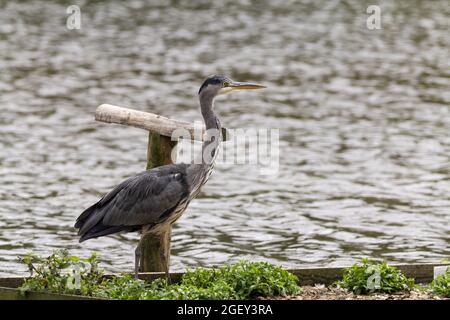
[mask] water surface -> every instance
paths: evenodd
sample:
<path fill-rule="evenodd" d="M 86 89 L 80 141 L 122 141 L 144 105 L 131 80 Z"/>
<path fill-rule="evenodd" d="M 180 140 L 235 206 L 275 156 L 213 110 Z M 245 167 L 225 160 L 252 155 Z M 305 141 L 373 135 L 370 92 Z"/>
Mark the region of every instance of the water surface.
<path fill-rule="evenodd" d="M 80 2 L 83 27 L 78 31 L 65 29 L 66 2 L 15 1 L 0 2 L 0 276 L 25 274 L 25 268 L 17 264 L 16 257 L 32 250 L 44 255 L 56 248 L 68 248 L 75 254 L 87 256 L 92 249 L 99 252 L 106 268 L 112 271 L 132 271 L 134 249 L 138 234 L 129 234 L 101 238 L 78 245 L 73 223 L 80 212 L 121 181 L 145 168 L 147 134 L 143 130 L 94 122 L 93 115 L 97 105 L 106 102 L 188 121 L 201 120 L 196 93 L 201 82 L 208 74 L 223 73 L 237 80 L 249 80 L 266 84 L 269 88 L 263 92 L 234 94 L 217 102 L 222 124 L 231 128 L 280 128 L 280 168 L 278 176 L 262 176 L 254 166 L 217 164 L 215 174 L 173 229 L 172 270 L 215 265 L 243 258 L 268 261 L 290 267 L 345 265 L 365 256 L 385 259 L 390 262 L 437 262 L 450 256 L 450 76 L 449 1 L 381 1 L 382 30 L 367 30 L 366 23 L 368 1 L 250 1 L 184 4 L 177 1 L 112 3 L 105 1 Z"/>

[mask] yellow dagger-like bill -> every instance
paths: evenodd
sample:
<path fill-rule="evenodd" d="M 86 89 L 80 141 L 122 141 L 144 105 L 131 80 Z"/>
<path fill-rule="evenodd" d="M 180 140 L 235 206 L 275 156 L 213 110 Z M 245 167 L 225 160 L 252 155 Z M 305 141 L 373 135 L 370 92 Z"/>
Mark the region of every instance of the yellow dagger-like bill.
<path fill-rule="evenodd" d="M 233 90 L 231 91 L 244 90 L 248 90 L 263 89 L 267 87 L 262 85 L 252 83 L 242 82 L 232 82 L 229 87 Z"/>

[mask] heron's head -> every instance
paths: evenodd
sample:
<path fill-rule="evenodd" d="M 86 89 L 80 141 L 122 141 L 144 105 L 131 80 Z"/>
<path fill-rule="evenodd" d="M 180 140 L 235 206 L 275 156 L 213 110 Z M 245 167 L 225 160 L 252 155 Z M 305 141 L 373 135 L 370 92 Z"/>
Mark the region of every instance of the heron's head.
<path fill-rule="evenodd" d="M 234 81 L 227 77 L 220 75 L 212 75 L 207 78 L 203 83 L 200 88 L 198 94 L 201 95 L 206 95 L 214 97 L 215 96 L 232 92 L 242 90 L 252 90 L 266 88 L 265 86 L 260 85 L 251 83 L 243 82 L 238 82 Z"/>

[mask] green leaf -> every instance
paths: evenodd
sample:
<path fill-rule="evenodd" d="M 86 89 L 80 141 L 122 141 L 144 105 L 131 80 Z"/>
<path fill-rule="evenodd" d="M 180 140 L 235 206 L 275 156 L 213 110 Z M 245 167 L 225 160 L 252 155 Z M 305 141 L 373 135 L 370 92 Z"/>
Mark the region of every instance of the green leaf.
<path fill-rule="evenodd" d="M 410 291 L 414 286 L 414 280 L 406 277 L 395 267 L 388 266 L 386 262 L 379 262 L 364 257 L 361 264 L 355 263 L 350 267 L 345 269 L 342 280 L 335 283 L 340 287 L 347 289 L 357 294 L 366 294 L 372 292 L 383 292 L 390 293 L 402 291 Z"/>

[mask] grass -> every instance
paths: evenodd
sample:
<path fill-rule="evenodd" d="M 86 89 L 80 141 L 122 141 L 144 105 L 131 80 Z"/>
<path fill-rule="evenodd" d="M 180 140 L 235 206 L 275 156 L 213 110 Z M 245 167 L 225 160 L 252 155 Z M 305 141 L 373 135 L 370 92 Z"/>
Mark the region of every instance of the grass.
<path fill-rule="evenodd" d="M 350 291 L 356 294 L 366 294 L 374 292 L 388 293 L 392 293 L 404 291 L 409 291 L 415 287 L 414 279 L 408 278 L 404 275 L 396 267 L 388 266 L 386 262 L 379 262 L 364 257 L 361 264 L 355 263 L 350 267 L 345 269 L 343 279 L 337 282 L 337 285 Z"/>
<path fill-rule="evenodd" d="M 433 293 L 439 296 L 447 298 L 450 298 L 450 267 L 449 269 L 448 267 L 446 272 L 438 276 L 434 279 L 430 285 L 430 288 Z"/>
<path fill-rule="evenodd" d="M 21 258 L 21 262 L 27 265 L 32 276 L 26 280 L 20 288 L 21 292 L 32 291 L 41 291 L 70 294 L 75 294 L 114 299 L 134 300 L 139 299 L 187 299 L 191 300 L 208 299 L 223 300 L 246 299 L 267 296 L 294 295 L 300 293 L 300 288 L 297 284 L 298 280 L 294 275 L 281 268 L 265 262 L 255 262 L 241 261 L 235 264 L 212 269 L 200 268 L 188 271 L 182 278 L 180 284 L 168 284 L 165 279 L 158 279 L 149 283 L 136 279 L 130 275 L 115 276 L 108 278 L 103 277 L 104 271 L 98 268 L 98 261 L 95 254 L 83 261 L 79 257 L 70 255 L 67 250 L 58 250 L 48 257 L 44 258 L 30 254 Z"/>

